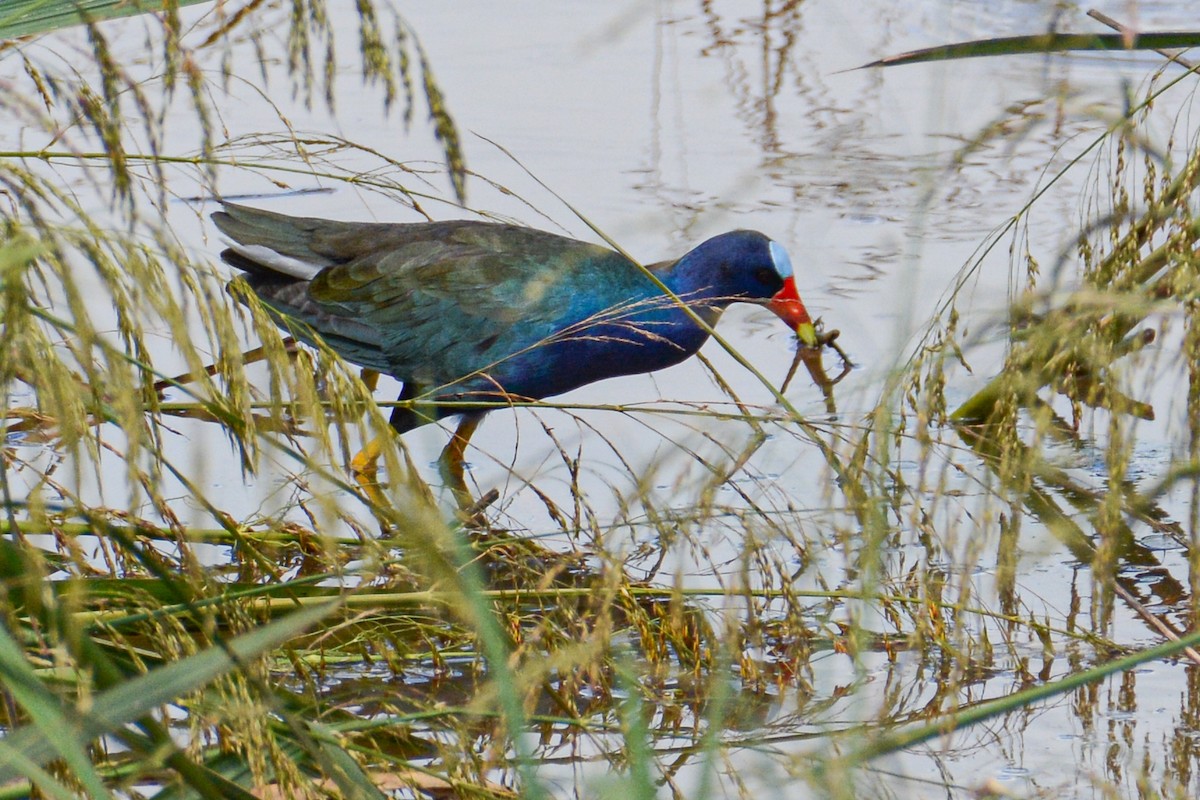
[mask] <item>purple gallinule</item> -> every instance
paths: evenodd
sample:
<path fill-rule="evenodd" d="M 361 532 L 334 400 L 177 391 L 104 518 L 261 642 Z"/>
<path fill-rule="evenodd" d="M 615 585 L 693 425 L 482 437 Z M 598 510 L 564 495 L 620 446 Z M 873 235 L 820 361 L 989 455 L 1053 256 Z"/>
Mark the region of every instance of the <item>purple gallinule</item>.
<path fill-rule="evenodd" d="M 696 353 L 710 334 L 694 317 L 712 326 L 730 303 L 742 301 L 768 305 L 807 345 L 817 344 L 814 326 L 798 295 L 790 260 L 782 247 L 757 231 L 735 231 L 708 239 L 677 260 L 648 267 L 680 300 L 668 297 L 636 264 L 610 249 L 530 228 L 475 221 L 381 224 L 301 218 L 225 203 L 212 219 L 231 244 L 221 258 L 242 271 L 249 286 L 276 314 L 301 320 L 347 360 L 403 381 L 401 399 L 414 402 L 394 409 L 390 424 L 400 433 L 447 415 L 462 414 L 462 421 L 441 459 L 443 475 L 462 500 L 462 457 L 466 443 L 489 406 L 556 395 L 604 378 L 654 371 L 677 363 Z M 381 443 L 373 442 L 355 460 L 356 473 L 373 472 Z"/>

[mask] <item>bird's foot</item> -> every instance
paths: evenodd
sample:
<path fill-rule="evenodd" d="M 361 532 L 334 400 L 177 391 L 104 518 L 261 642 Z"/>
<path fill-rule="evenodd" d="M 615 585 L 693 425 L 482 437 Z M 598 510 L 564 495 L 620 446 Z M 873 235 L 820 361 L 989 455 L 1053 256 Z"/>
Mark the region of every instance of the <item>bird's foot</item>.
<path fill-rule="evenodd" d="M 494 488 L 483 494 L 480 498 L 472 500 L 469 495 L 464 498 L 456 495 L 459 506 L 457 514 L 465 528 L 483 531 L 490 531 L 491 527 L 484 512 L 490 506 L 499 499 L 499 491 Z M 463 503 L 464 499 L 471 502 Z"/>
<path fill-rule="evenodd" d="M 438 461 L 439 472 L 445 487 L 450 490 L 458 507 L 460 518 L 467 522 L 474 520 L 476 525 L 482 523 L 482 511 L 498 497 L 498 492 L 492 490 L 476 501 L 467 485 L 465 477 L 465 450 L 472 434 L 480 421 L 480 417 L 464 417 L 441 454 Z"/>
<path fill-rule="evenodd" d="M 377 438 L 371 440 L 366 446 L 353 457 L 350 466 L 351 473 L 355 482 L 375 509 L 380 510 L 387 508 L 389 503 L 378 480 L 378 462 L 382 452 L 382 440 Z"/>
<path fill-rule="evenodd" d="M 467 485 L 464 474 L 465 468 L 459 452 L 459 458 L 454 459 L 454 452 L 450 452 L 454 445 L 453 439 L 439 460 L 439 472 L 445 488 L 451 493 L 457 508 L 457 517 L 464 525 L 474 528 L 486 528 L 486 521 L 483 512 L 499 498 L 499 491 L 493 488 L 476 499 Z"/>

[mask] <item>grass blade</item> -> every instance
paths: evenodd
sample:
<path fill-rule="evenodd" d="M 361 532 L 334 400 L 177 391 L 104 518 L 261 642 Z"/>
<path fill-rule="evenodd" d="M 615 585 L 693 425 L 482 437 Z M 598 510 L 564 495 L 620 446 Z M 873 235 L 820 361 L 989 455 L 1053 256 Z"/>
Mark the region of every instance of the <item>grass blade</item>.
<path fill-rule="evenodd" d="M 86 742 L 127 724 L 231 671 L 244 661 L 266 653 L 307 629 L 341 606 L 333 602 L 297 612 L 229 641 L 227 649 L 211 648 L 191 657 L 133 679 L 98 696 L 90 710 L 70 709 L 77 721 L 71 726 L 55 724 L 52 731 L 31 724 L 18 729 L 4 739 L 8 746 L 20 752 L 33 763 L 43 765 L 56 757 L 69 758 L 71 753 L 63 751 L 60 731 L 73 730 L 75 742 Z M 0 783 L 24 777 L 25 773 L 15 762 L 0 763 Z M 0 636 L 0 646 L 7 645 L 0 654 L 5 669 L 13 667 L 10 649 L 15 643 L 9 636 Z M 31 678 L 33 671 L 25 664 Z M 50 714 L 39 707 L 40 713 Z"/>
<path fill-rule="evenodd" d="M 958 59 L 1015 55 L 1044 54 L 1054 52 L 1148 50 L 1179 49 L 1200 46 L 1200 31 L 1144 33 L 1133 36 L 1131 47 L 1125 34 L 1067 34 L 1053 33 L 984 39 L 920 49 L 890 56 L 862 65 L 859 69 L 894 66 Z"/>

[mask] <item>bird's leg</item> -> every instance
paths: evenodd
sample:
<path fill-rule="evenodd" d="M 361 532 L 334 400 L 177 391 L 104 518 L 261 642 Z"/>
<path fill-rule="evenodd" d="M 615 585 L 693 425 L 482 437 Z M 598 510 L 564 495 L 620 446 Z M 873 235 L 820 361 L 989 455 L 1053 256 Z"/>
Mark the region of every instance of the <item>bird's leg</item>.
<path fill-rule="evenodd" d="M 439 458 L 439 472 L 445 485 L 451 490 L 461 510 L 466 511 L 474 505 L 474 501 L 467 487 L 464 474 L 464 453 L 470 439 L 482 419 L 482 415 L 468 415 L 462 417 L 453 435 Z"/>
<path fill-rule="evenodd" d="M 377 473 L 377 462 L 382 452 L 383 443 L 381 437 L 377 437 L 368 442 L 366 446 L 353 457 L 351 464 L 351 469 L 357 482 L 365 488 L 369 485 L 363 481 L 368 479 L 371 485 L 375 485 L 375 480 Z M 369 393 L 373 393 L 377 387 L 380 375 L 377 371 L 367 368 L 363 368 L 360 373 L 360 378 Z"/>
<path fill-rule="evenodd" d="M 391 434 L 385 434 L 372 438 L 351 460 L 351 469 L 354 479 L 371 501 L 377 505 L 385 506 L 386 502 L 378 484 L 378 460 L 382 454 L 386 436 Z M 398 406 L 393 410 L 390 420 L 391 426 L 399 433 L 406 431 L 412 426 L 408 424 L 411 409 Z M 376 371 L 363 368 L 361 376 L 364 383 L 372 392 L 377 385 L 380 374 Z M 397 399 L 398 403 L 413 399 L 418 392 L 415 382 L 408 381 L 404 385 L 402 391 Z"/>
<path fill-rule="evenodd" d="M 378 461 L 382 453 L 384 440 L 383 436 L 378 436 L 371 439 L 353 458 L 351 462 L 351 469 L 354 480 L 373 503 L 380 506 L 386 506 L 386 501 L 381 492 L 378 481 Z"/>

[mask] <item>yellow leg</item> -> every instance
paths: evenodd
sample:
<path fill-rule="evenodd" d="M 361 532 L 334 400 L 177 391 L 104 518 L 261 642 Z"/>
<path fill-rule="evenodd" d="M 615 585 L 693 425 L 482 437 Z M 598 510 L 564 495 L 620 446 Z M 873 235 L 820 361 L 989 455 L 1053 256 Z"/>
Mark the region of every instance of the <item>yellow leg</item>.
<path fill-rule="evenodd" d="M 480 416 L 466 416 L 461 419 L 452 437 L 439 458 L 439 471 L 445 484 L 451 491 L 461 509 L 467 509 L 473 505 L 473 499 L 466 484 L 464 473 L 464 453 L 470 439 L 482 419 Z"/>
<path fill-rule="evenodd" d="M 378 461 L 383 452 L 384 438 L 380 436 L 372 439 L 352 459 L 351 468 L 354 479 L 372 502 L 381 507 L 386 507 L 387 501 L 381 492 L 378 480 Z"/>
<path fill-rule="evenodd" d="M 378 483 L 378 461 L 382 454 L 385 439 L 381 436 L 372 439 L 351 460 L 351 471 L 355 481 L 363 490 L 371 501 L 378 505 L 384 505 L 385 501 Z M 376 390 L 380 376 L 379 372 L 364 367 L 360 372 L 360 379 L 371 394 Z"/>

